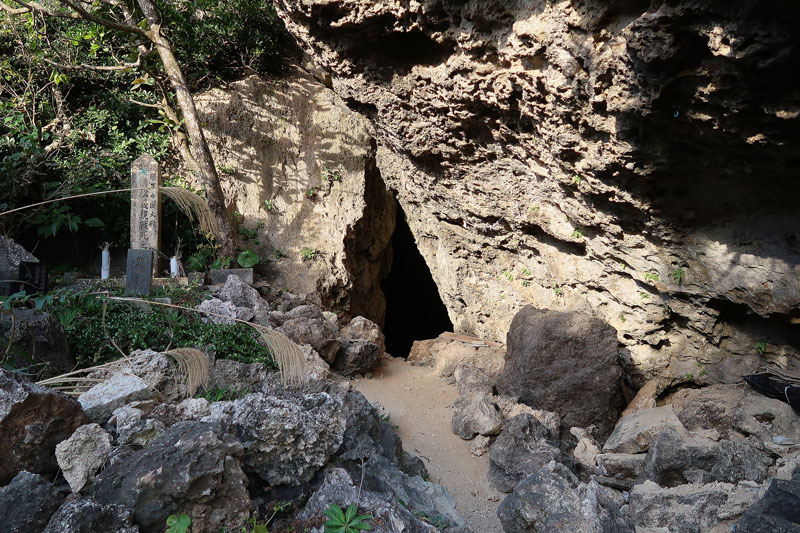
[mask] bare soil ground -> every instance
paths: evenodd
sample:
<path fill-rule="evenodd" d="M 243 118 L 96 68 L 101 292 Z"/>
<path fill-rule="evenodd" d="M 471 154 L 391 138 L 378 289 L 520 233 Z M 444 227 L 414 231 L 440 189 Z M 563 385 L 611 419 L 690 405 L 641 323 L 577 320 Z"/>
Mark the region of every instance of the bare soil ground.
<path fill-rule="evenodd" d="M 498 533 L 503 531 L 495 511 L 505 495 L 492 488 L 487 480 L 488 464 L 488 453 L 478 458 L 469 451 L 469 443 L 451 432 L 452 407 L 458 396 L 457 388 L 446 383 L 429 368 L 412 366 L 402 359 L 385 358 L 379 367 L 374 368 L 372 378 L 355 380 L 351 382 L 369 401 L 378 406 L 390 417 L 390 423 L 395 426 L 406 450 L 421 457 L 427 466 L 431 480 L 444 486 L 456 500 L 457 508 L 463 515 L 469 528 L 476 533 Z"/>

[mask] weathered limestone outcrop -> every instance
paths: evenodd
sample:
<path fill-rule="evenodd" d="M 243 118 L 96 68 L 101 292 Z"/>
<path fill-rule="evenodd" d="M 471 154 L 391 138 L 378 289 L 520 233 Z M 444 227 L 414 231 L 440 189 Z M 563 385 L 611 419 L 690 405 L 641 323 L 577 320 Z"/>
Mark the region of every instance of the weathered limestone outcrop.
<path fill-rule="evenodd" d="M 800 9 L 784 3 L 779 9 L 750 0 L 721 4 L 684 1 L 574 2 L 455 0 L 362 2 L 358 0 L 278 0 L 278 10 L 288 28 L 318 65 L 332 73 L 331 86 L 350 108 L 371 119 L 377 140 L 376 163 L 388 187 L 395 191 L 457 331 L 501 340 L 515 312 L 525 305 L 593 312 L 615 326 L 635 387 L 654 376 L 665 376 L 666 384 L 730 382 L 758 367 L 757 342 L 768 357 L 798 365 L 789 320 L 800 306 L 800 254 L 796 210 L 800 187 L 795 177 L 800 100 L 788 77 L 800 55 L 796 30 Z"/>
<path fill-rule="evenodd" d="M 349 110 L 337 95 L 307 72 L 297 69 L 283 79 L 268 83 L 255 76 L 197 95 L 196 101 L 215 160 L 222 172 L 221 181 L 230 209 L 242 215 L 238 228 L 256 232 L 253 238 L 243 239 L 242 247 L 256 250 L 264 261 L 270 260 L 267 270 L 271 284 L 298 294 L 306 294 L 314 303 L 383 323 L 385 305 L 379 281 L 388 274 L 392 250 L 388 245 L 394 226 L 395 202 L 386 190 L 375 163 L 375 148 L 366 119 Z"/>

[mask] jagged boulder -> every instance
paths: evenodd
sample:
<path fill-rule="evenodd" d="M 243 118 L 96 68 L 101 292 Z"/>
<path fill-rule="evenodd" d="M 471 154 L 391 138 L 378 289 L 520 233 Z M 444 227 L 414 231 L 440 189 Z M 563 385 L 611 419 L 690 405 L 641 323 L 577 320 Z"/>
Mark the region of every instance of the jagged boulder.
<path fill-rule="evenodd" d="M 21 471 L 4 487 L 0 488 L 0 529 L 7 533 L 40 533 L 47 524 L 51 516 L 61 504 L 63 498 L 58 492 L 53 485 L 37 474 Z"/>
<path fill-rule="evenodd" d="M 360 316 L 353 317 L 348 325 L 344 328 L 342 332 L 344 336 L 354 340 L 366 340 L 379 346 L 381 354 L 386 351 L 385 346 L 385 340 L 384 335 L 379 326 L 367 318 Z"/>
<path fill-rule="evenodd" d="M 133 522 L 133 514 L 131 510 L 121 505 L 101 505 L 90 499 L 81 498 L 76 495 L 72 495 L 66 499 L 63 505 L 53 514 L 42 533 L 91 533 L 95 532 L 114 533 L 139 533 L 139 529 Z"/>
<path fill-rule="evenodd" d="M 58 467 L 55 455 L 55 448 L 58 443 L 67 438 L 79 427 L 89 422 L 78 402 L 54 391 L 31 383 L 8 371 L 0 369 L 0 485 L 6 484 L 21 470 L 42 474 L 56 473 Z"/>
<path fill-rule="evenodd" d="M 452 431 L 463 439 L 468 440 L 478 435 L 497 435 L 503 427 L 503 418 L 499 409 L 491 400 L 491 396 L 485 393 L 479 393 L 472 395 L 459 397 L 454 403 L 451 423 Z"/>
<path fill-rule="evenodd" d="M 218 293 L 218 298 L 225 302 L 230 302 L 238 308 L 243 307 L 250 309 L 254 313 L 265 310 L 269 310 L 269 303 L 263 299 L 257 290 L 249 285 L 238 276 L 231 275 L 227 277 L 225 283 Z"/>
<path fill-rule="evenodd" d="M 795 533 L 800 531 L 800 468 L 796 468 L 790 480 L 772 479 L 762 499 L 746 510 L 741 519 L 737 522 L 735 531 L 740 531 L 750 533 Z"/>
<path fill-rule="evenodd" d="M 519 482 L 538 470 L 552 461 L 561 461 L 561 455 L 557 442 L 552 434 L 530 414 L 523 414 L 515 417 L 509 422 L 491 446 L 489 452 L 490 463 L 488 477 L 489 481 L 501 492 L 511 492 Z"/>
<path fill-rule="evenodd" d="M 605 442 L 602 450 L 606 453 L 639 453 L 647 451 L 650 445 L 661 432 L 670 429 L 686 434 L 686 430 L 676 416 L 671 405 L 638 411 L 622 418 L 618 421 L 612 433 Z"/>
<path fill-rule="evenodd" d="M 311 305 L 301 305 L 286 313 L 271 313 L 270 318 L 280 325 L 277 330 L 283 333 L 297 344 L 308 344 L 328 363 L 334 363 L 341 344 L 341 339 L 338 327 L 327 320 L 320 309 Z"/>
<path fill-rule="evenodd" d="M 86 413 L 92 421 L 102 424 L 107 422 L 114 410 L 131 402 L 150 399 L 154 394 L 152 388 L 145 382 L 135 375 L 120 372 L 103 382 L 99 383 L 79 396 L 78 400 Z"/>
<path fill-rule="evenodd" d="M 9 295 L 15 282 L 7 280 L 18 280 L 19 266 L 21 262 L 40 262 L 37 258 L 28 252 L 20 245 L 10 238 L 3 235 L 0 238 L 0 295 Z"/>
<path fill-rule="evenodd" d="M 482 371 L 476 367 L 470 364 L 462 363 L 454 370 L 454 376 L 459 393 L 463 396 L 481 392 L 489 394 L 493 393 L 493 384 L 490 378 Z"/>
<path fill-rule="evenodd" d="M 365 372 L 375 366 L 383 352 L 380 346 L 370 341 L 364 340 L 343 340 L 339 349 L 333 367 L 337 371 L 346 376 L 352 376 L 356 374 Z"/>
<path fill-rule="evenodd" d="M 132 509 L 134 522 L 143 533 L 163 533 L 166 518 L 171 514 L 186 514 L 192 517 L 192 530 L 199 533 L 212 532 L 217 533 L 221 528 L 238 526 L 249 516 L 250 500 L 247 490 L 247 480 L 238 460 L 243 451 L 242 443 L 224 432 L 219 424 L 189 421 L 177 423 L 166 430 L 164 434 L 139 451 L 127 454 L 110 463 L 97 478 L 89 493 L 92 499 L 102 505 L 119 504 Z"/>
<path fill-rule="evenodd" d="M 344 508 L 358 500 L 360 513 L 368 513 L 372 517 L 371 522 L 372 530 L 376 533 L 394 533 L 398 531 L 411 531 L 419 533 L 436 533 L 439 529 L 423 521 L 407 508 L 390 495 L 377 493 L 367 490 L 361 490 L 359 499 L 359 488 L 347 472 L 340 468 L 330 468 L 325 471 L 322 485 L 311 497 L 304 508 L 298 516 L 299 520 L 308 520 L 314 518 L 324 518 L 323 513 L 332 503 Z"/>
<path fill-rule="evenodd" d="M 64 329 L 58 319 L 48 313 L 31 309 L 14 309 L 14 322 L 11 357 L 9 361 L 14 367 L 23 368 L 32 365 L 46 365 L 42 368 L 37 366 L 37 372 L 41 375 L 50 376 L 65 373 L 75 369 L 75 359 L 71 356 Z M 11 332 L 11 318 L 4 314 L 0 318 L 0 329 L 3 333 L 0 337 L 0 347 L 6 348 L 8 338 Z"/>
<path fill-rule="evenodd" d="M 514 318 L 508 331 L 505 369 L 497 382 L 497 389 L 502 394 L 518 397 L 522 402 L 535 408 L 558 412 L 565 428 L 595 426 L 597 436 L 602 439 L 612 432 L 613 425 L 623 408 L 623 399 L 620 387 L 621 370 L 616 332 L 608 323 L 589 315 L 573 312 L 548 311 L 526 306 Z"/>
<path fill-rule="evenodd" d="M 335 388 L 328 392 L 301 392 L 296 395 L 286 394 L 280 397 L 260 393 L 248 394 L 243 398 L 230 402 L 215 402 L 210 405 L 210 415 L 203 419 L 228 425 L 245 448 L 241 458 L 243 468 L 247 471 L 256 474 L 271 485 L 298 485 L 309 481 L 317 471 L 325 465 L 341 446 L 346 428 L 346 415 L 343 409 L 343 395 L 341 390 Z"/>
<path fill-rule="evenodd" d="M 725 531 L 729 530 L 726 526 L 738 519 L 747 508 L 760 498 L 763 490 L 748 482 L 736 485 L 728 483 L 715 482 L 708 484 L 686 484 L 671 488 L 663 488 L 649 480 L 634 486 L 630 494 L 630 514 L 633 518 L 636 531 L 661 528 L 672 533 L 690 533 L 710 531 L 719 526 Z"/>
<path fill-rule="evenodd" d="M 56 456 L 59 467 L 73 492 L 80 492 L 93 476 L 105 463 L 112 449 L 110 435 L 103 430 L 98 424 L 90 424 L 80 427 L 67 439 L 59 443 L 56 447 Z"/>
<path fill-rule="evenodd" d="M 571 531 L 585 533 L 601 533 L 607 531 L 623 533 L 633 531 L 628 522 L 628 518 L 616 511 L 625 504 L 622 494 L 592 482 L 588 484 L 580 483 L 577 477 L 565 466 L 555 461 L 551 461 L 527 477 L 516 486 L 513 493 L 504 499 L 497 511 L 505 533 L 548 533 L 560 531 Z"/>

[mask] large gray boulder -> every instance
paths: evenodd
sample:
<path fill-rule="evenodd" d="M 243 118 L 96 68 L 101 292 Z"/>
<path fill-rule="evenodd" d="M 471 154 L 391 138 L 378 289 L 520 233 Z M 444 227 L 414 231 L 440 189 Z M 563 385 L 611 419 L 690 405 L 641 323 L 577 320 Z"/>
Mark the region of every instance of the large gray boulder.
<path fill-rule="evenodd" d="M 554 411 L 561 416 L 563 428 L 595 426 L 597 438 L 604 439 L 610 432 L 623 407 L 623 398 L 620 386 L 621 371 L 616 330 L 607 323 L 592 316 L 575 312 L 546 311 L 526 305 L 513 319 L 507 337 L 506 365 L 496 385 L 501 394 L 518 397 L 521 401 L 535 408 Z"/>
<path fill-rule="evenodd" d="M 275 396 L 260 393 L 248 394 L 243 398 L 230 402 L 215 402 L 210 405 L 211 414 L 204 419 L 228 425 L 245 448 L 241 459 L 243 467 L 246 471 L 256 474 L 271 485 L 298 485 L 309 481 L 318 470 L 324 466 L 339 449 L 343 441 L 346 425 L 346 419 L 341 391 L 336 390 L 329 392 L 313 392 Z"/>
<path fill-rule="evenodd" d="M 121 505 L 101 505 L 90 499 L 81 498 L 76 495 L 71 495 L 64 503 L 52 516 L 42 533 L 138 533 L 139 529 L 133 522 L 133 515 L 131 510 Z"/>
<path fill-rule="evenodd" d="M 349 324 L 344 328 L 342 332 L 345 337 L 355 340 L 365 340 L 373 343 L 379 346 L 381 353 L 385 352 L 385 338 L 379 326 L 370 320 L 362 316 L 357 316 L 352 318 Z"/>
<path fill-rule="evenodd" d="M 247 489 L 247 479 L 237 459 L 243 452 L 242 444 L 224 431 L 218 424 L 198 422 L 181 422 L 172 426 L 160 437 L 141 450 L 124 456 L 113 462 L 97 477 L 88 495 L 99 504 L 121 504 L 133 510 L 134 522 L 143 533 L 163 533 L 166 519 L 170 514 L 186 514 L 192 517 L 192 531 L 197 533 L 218 532 L 221 528 L 238 526 L 247 518 L 250 510 L 250 501 Z"/>
<path fill-rule="evenodd" d="M 502 492 L 511 492 L 518 483 L 552 461 L 561 461 L 561 456 L 556 439 L 536 418 L 529 414 L 521 414 L 513 418 L 502 431 L 490 448 L 489 455 L 490 462 L 488 478 L 492 485 Z"/>
<path fill-rule="evenodd" d="M 562 464 L 551 461 L 519 483 L 512 494 L 506 497 L 499 507 L 497 512 L 505 533 L 541 533 L 564 532 L 599 533 L 610 531 L 617 533 L 632 532 L 628 518 L 616 511 L 625 504 L 622 494 L 592 482 L 588 484 L 580 483 L 577 477 Z"/>
<path fill-rule="evenodd" d="M 75 429 L 89 422 L 78 402 L 54 391 L 31 383 L 10 372 L 0 369 L 0 485 L 6 484 L 21 470 L 42 474 L 55 473 L 58 469 L 55 454 L 55 448 L 57 444 L 71 435 Z"/>
<path fill-rule="evenodd" d="M 280 324 L 277 330 L 283 333 L 297 344 L 308 344 L 328 363 L 334 363 L 341 344 L 341 339 L 338 327 L 327 320 L 320 309 L 311 305 L 301 305 L 286 313 L 275 312 L 270 314 L 270 320 L 275 324 Z"/>
<path fill-rule="evenodd" d="M 52 376 L 62 374 L 73 370 L 75 366 L 75 359 L 70 354 L 65 332 L 60 321 L 48 313 L 31 309 L 14 309 L 12 349 L 10 361 L 13 367 L 22 368 L 33 366 L 36 373 L 43 376 Z M 7 347 L 7 340 L 11 333 L 12 320 L 5 313 L 0 319 L 2 334 L 0 341 L 0 347 Z"/>
<path fill-rule="evenodd" d="M 269 310 L 269 303 L 263 299 L 257 290 L 249 285 L 238 276 L 230 275 L 227 279 L 218 294 L 218 298 L 223 301 L 232 303 L 237 307 L 244 307 L 248 308 L 254 312 Z"/>
<path fill-rule="evenodd" d="M 0 489 L 0 530 L 6 533 L 40 533 L 49 521 L 51 516 L 61 504 L 63 498 L 58 492 L 53 485 L 37 474 L 22 471 L 14 477 L 10 484 Z"/>

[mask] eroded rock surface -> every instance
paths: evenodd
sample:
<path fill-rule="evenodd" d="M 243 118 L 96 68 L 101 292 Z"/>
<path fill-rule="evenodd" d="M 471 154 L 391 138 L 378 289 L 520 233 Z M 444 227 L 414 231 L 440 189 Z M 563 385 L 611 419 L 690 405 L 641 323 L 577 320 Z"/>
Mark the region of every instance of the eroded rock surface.
<path fill-rule="evenodd" d="M 330 72 L 332 89 L 351 107 L 371 120 L 377 142 L 375 161 L 384 180 L 397 196 L 458 332 L 501 340 L 513 315 L 527 303 L 542 308 L 591 310 L 616 328 L 625 363 L 637 386 L 655 375 L 677 382 L 734 382 L 759 364 L 755 344 L 765 338 L 767 357 L 789 356 L 795 368 L 797 351 L 787 319 L 800 305 L 800 275 L 796 209 L 800 187 L 794 177 L 800 100 L 787 78 L 800 56 L 796 31 L 800 9 L 743 0 L 732 5 L 701 2 L 551 2 L 460 0 L 421 2 L 338 0 L 279 0 L 276 5 L 289 30 L 319 66 Z"/>

